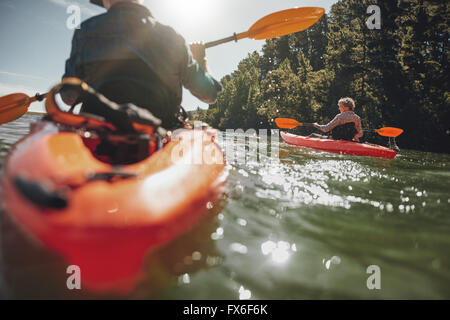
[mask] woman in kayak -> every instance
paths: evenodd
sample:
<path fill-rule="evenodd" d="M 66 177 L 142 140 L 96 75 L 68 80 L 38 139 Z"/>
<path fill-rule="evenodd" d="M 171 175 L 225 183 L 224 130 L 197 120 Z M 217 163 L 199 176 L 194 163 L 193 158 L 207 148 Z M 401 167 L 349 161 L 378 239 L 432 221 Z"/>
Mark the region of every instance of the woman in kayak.
<path fill-rule="evenodd" d="M 111 100 L 119 104 L 130 103 L 147 109 L 162 120 L 164 128 L 172 129 L 180 126 L 180 110 L 183 86 L 205 103 L 213 104 L 222 87 L 208 72 L 205 50 L 203 43 L 195 43 L 187 46 L 185 39 L 170 27 L 159 23 L 143 4 L 143 0 L 89 0 L 92 3 L 108 9 L 106 13 L 93 17 L 82 23 L 80 29 L 76 30 L 73 38 L 71 55 L 67 61 L 63 78 L 76 77 L 84 81 Z M 82 101 L 83 105 L 81 111 L 111 118 L 121 118 L 121 115 L 115 115 L 97 103 Z M 63 94 L 63 101 L 70 106 L 77 103 L 72 94 Z"/>
<path fill-rule="evenodd" d="M 331 132 L 331 137 L 336 140 L 358 141 L 363 135 L 362 127 L 360 117 L 354 113 L 355 103 L 353 99 L 348 97 L 344 97 L 346 98 L 342 98 L 338 101 L 338 105 L 340 112 L 332 121 L 325 125 L 320 125 L 317 123 L 313 123 L 314 127 L 326 133 Z"/>

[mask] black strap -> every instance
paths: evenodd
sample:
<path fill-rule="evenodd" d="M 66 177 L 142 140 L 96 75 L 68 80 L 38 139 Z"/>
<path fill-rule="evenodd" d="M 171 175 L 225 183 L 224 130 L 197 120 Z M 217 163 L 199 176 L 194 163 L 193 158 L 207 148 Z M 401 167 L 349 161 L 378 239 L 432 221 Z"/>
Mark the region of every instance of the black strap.
<path fill-rule="evenodd" d="M 94 114 L 100 116 L 115 126 L 120 132 L 133 133 L 135 131 L 132 125 L 133 122 L 154 127 L 155 129 L 155 133 L 161 136 L 166 136 L 166 131 L 161 126 L 162 123 L 160 119 L 156 117 L 149 111 L 147 109 L 141 108 L 131 103 L 122 104 L 118 104 L 108 99 L 103 95 L 90 87 L 81 94 L 80 99 L 85 104 L 90 104 L 98 106 Z"/>
<path fill-rule="evenodd" d="M 20 194 L 36 206 L 49 209 L 61 210 L 67 207 L 69 202 L 69 198 L 67 195 L 67 190 L 63 189 L 53 189 L 49 184 L 42 181 L 34 181 L 20 175 L 14 178 L 13 183 Z M 112 172 L 105 172 L 89 174 L 86 178 L 86 180 L 80 184 L 68 186 L 72 189 L 76 189 L 92 182 L 99 181 L 104 181 L 109 183 L 113 183 L 118 181 L 137 177 L 137 174 L 114 171 Z"/>
<path fill-rule="evenodd" d="M 63 209 L 67 207 L 68 203 L 67 196 L 66 198 L 65 194 L 57 190 L 53 190 L 48 186 L 44 183 L 32 181 L 28 179 L 23 176 L 17 176 L 14 180 L 14 184 L 16 188 L 20 193 L 24 197 L 38 207 L 56 209 Z"/>
<path fill-rule="evenodd" d="M 121 180 L 123 180 L 137 177 L 137 175 L 132 173 L 120 172 L 104 172 L 100 173 L 96 173 L 88 175 L 86 182 L 84 184 L 96 181 L 105 181 L 111 183 Z"/>

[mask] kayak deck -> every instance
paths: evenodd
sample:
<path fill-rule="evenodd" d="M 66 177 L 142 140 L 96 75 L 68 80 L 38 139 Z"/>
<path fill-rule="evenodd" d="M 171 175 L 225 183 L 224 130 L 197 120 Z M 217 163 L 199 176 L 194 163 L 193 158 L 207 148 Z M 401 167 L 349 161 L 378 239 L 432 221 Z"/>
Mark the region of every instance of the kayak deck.
<path fill-rule="evenodd" d="M 360 156 L 368 156 L 386 158 L 391 159 L 395 157 L 397 153 L 396 151 L 382 146 L 366 143 L 360 143 L 348 141 L 307 137 L 296 135 L 285 132 L 280 132 L 282 139 L 288 144 L 305 147 L 317 150 L 335 153 Z"/>

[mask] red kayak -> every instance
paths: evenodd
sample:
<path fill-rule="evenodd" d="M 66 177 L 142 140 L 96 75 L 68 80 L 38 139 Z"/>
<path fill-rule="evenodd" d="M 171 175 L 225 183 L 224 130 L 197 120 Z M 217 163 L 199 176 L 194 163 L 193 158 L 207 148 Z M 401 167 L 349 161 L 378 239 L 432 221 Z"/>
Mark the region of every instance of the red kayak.
<path fill-rule="evenodd" d="M 366 156 L 386 158 L 391 159 L 395 157 L 397 153 L 396 151 L 382 146 L 366 143 L 360 143 L 348 141 L 307 137 L 296 135 L 285 132 L 281 132 L 282 139 L 288 144 L 310 148 L 312 149 L 335 153 L 360 156 Z"/>
<path fill-rule="evenodd" d="M 99 291 L 113 291 L 126 292 L 133 288 L 139 278 L 142 265 L 146 256 L 150 251 L 167 244 L 196 225 L 212 208 L 214 202 L 223 191 L 226 174 L 224 157 L 221 149 L 214 140 L 216 131 L 184 129 L 176 131 L 170 139 L 166 139 L 163 147 L 156 146 L 151 127 L 146 128 L 152 139 L 142 141 L 147 144 L 148 155 L 132 163 L 112 164 L 98 155 L 100 143 L 107 138 L 98 138 L 99 132 L 106 132 L 109 143 L 125 138 L 112 132 L 96 120 L 64 113 L 55 109 L 54 91 L 47 97 L 47 111 L 54 121 L 41 121 L 33 125 L 31 132 L 14 146 L 5 162 L 2 183 L 2 201 L 7 212 L 26 235 L 61 255 L 69 265 L 80 266 L 82 287 Z M 89 120 L 96 129 L 86 128 Z"/>

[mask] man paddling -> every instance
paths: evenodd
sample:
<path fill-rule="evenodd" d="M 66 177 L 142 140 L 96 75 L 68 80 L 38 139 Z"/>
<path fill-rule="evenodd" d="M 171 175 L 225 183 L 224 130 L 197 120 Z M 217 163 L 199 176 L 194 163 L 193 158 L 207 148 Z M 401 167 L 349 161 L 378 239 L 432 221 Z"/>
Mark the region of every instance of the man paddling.
<path fill-rule="evenodd" d="M 338 101 L 338 105 L 340 112 L 332 121 L 325 125 L 320 125 L 317 123 L 313 123 L 314 127 L 326 133 L 331 132 L 331 137 L 336 140 L 350 140 L 358 141 L 363 136 L 363 132 L 360 117 L 354 113 L 355 103 L 353 99 L 348 97 L 344 97 L 346 98 L 342 98 Z"/>
<path fill-rule="evenodd" d="M 163 121 L 163 126 L 170 129 L 180 127 L 180 106 L 182 99 L 182 87 L 187 88 L 195 96 L 204 102 L 211 104 L 215 102 L 218 93 L 222 89 L 220 83 L 209 74 L 205 54 L 205 46 L 201 43 L 194 43 L 188 47 L 183 37 L 177 33 L 173 29 L 158 22 L 147 8 L 142 5 L 143 0 L 90 0 L 91 3 L 107 8 L 107 13 L 93 17 L 82 23 L 80 29 L 75 31 L 70 58 L 66 62 L 64 77 L 78 77 L 111 100 L 118 103 L 131 103 L 147 109 Z M 81 111 L 100 115 L 108 111 L 99 105 L 84 103 Z M 67 94 L 63 100 L 70 105 L 76 101 Z"/>

